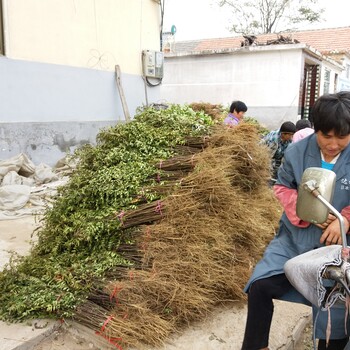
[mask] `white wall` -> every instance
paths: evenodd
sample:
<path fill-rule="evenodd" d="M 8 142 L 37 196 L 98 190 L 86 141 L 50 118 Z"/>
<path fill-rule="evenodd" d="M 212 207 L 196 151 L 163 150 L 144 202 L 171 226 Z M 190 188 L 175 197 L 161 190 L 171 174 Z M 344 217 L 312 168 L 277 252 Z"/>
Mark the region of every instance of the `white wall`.
<path fill-rule="evenodd" d="M 344 68 L 344 69 L 339 78 L 338 83 L 338 90 L 349 91 L 350 91 L 350 58 L 347 54 L 343 59 L 342 63 Z"/>

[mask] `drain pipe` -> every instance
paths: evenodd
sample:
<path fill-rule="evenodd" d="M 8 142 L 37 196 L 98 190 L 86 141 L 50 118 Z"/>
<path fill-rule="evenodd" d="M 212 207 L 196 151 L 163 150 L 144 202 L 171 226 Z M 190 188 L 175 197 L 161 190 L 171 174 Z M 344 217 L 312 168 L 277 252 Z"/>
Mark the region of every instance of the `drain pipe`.
<path fill-rule="evenodd" d="M 8 14 L 7 0 L 1 0 L 0 14 L 1 18 L 0 21 L 1 25 L 0 32 L 0 38 L 2 41 L 2 50 L 1 54 L 5 56 L 9 55 L 8 34 L 8 18 L 7 14 Z"/>

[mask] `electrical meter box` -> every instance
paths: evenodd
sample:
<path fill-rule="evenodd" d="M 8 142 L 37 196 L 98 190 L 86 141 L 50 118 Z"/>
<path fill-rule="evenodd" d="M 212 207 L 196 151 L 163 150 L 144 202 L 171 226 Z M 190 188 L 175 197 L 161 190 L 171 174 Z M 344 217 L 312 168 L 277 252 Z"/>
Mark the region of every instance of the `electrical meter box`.
<path fill-rule="evenodd" d="M 142 52 L 143 68 L 143 73 L 145 77 L 158 78 L 163 78 L 164 56 L 163 52 L 148 50 L 143 50 Z"/>

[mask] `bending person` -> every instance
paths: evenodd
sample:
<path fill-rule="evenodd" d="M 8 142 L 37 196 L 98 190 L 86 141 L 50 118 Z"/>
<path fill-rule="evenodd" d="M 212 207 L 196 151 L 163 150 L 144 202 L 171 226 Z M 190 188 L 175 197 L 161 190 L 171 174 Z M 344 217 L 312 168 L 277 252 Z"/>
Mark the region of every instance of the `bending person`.
<path fill-rule="evenodd" d="M 296 130 L 296 127 L 294 123 L 290 121 L 286 121 L 281 125 L 279 129 L 270 131 L 267 135 L 264 136 L 260 143 L 267 146 L 269 148 L 271 155 L 271 184 L 274 184 L 277 178 L 278 169 L 281 165 L 283 161 L 284 154 L 287 148 L 292 142 L 292 138 Z"/>
<path fill-rule="evenodd" d="M 230 110 L 226 118 L 225 118 L 223 123 L 231 127 L 238 125 L 241 120 L 243 119 L 244 115 L 248 109 L 245 103 L 241 101 L 233 101 L 230 107 Z"/>

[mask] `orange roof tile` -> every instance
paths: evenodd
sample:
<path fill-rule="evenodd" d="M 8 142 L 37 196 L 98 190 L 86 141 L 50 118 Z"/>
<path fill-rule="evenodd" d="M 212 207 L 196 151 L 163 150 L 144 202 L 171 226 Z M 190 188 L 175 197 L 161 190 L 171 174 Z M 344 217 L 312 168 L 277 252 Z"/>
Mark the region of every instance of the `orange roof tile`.
<path fill-rule="evenodd" d="M 333 51 L 350 52 L 350 27 L 340 27 L 338 28 L 333 28 L 301 31 L 287 32 L 279 33 L 285 37 L 290 37 L 302 43 L 307 44 L 312 47 L 323 53 L 327 53 Z M 219 50 L 232 49 L 241 47 L 241 43 L 245 39 L 241 36 L 236 36 L 232 37 L 211 39 L 206 39 L 191 41 L 176 42 L 175 47 L 175 52 L 194 51 Z M 259 43 L 265 43 L 269 40 L 275 40 L 279 34 L 273 33 L 275 34 L 269 34 L 257 35 L 256 41 Z"/>

